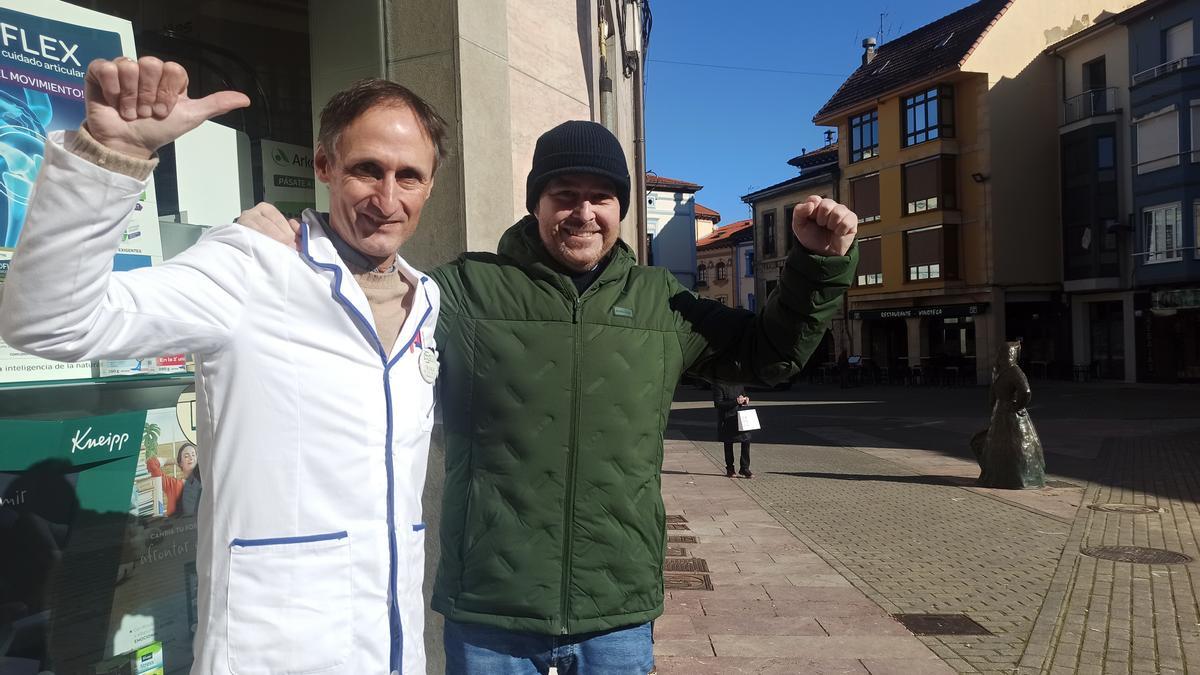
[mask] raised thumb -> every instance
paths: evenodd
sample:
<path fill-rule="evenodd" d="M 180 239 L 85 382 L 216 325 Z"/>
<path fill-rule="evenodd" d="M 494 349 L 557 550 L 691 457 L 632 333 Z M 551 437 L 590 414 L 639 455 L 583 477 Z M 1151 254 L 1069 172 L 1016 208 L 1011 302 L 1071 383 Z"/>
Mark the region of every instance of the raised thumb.
<path fill-rule="evenodd" d="M 194 101 L 195 111 L 201 118 L 206 120 L 250 105 L 250 100 L 246 95 L 235 91 L 220 91 Z"/>

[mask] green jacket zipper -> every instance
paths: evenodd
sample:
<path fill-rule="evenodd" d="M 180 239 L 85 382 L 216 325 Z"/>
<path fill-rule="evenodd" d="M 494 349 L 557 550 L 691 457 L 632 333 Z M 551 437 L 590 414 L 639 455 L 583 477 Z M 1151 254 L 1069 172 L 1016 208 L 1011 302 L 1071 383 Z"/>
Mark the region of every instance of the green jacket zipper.
<path fill-rule="evenodd" d="M 573 306 L 574 344 L 573 401 L 571 417 L 571 431 L 568 449 L 563 529 L 563 554 L 560 608 L 561 617 L 560 634 L 569 636 L 569 587 L 571 576 L 571 562 L 573 535 L 573 521 L 576 466 L 580 399 L 582 346 L 581 298 L 575 297 Z"/>

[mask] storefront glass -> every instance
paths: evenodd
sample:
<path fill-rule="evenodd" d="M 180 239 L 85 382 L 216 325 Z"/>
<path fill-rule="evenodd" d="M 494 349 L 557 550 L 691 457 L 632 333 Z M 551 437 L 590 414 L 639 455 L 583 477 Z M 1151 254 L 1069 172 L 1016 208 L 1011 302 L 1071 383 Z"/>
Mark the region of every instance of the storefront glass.
<path fill-rule="evenodd" d="M 202 487 L 205 449 L 197 446 L 190 357 L 176 353 L 138 360 L 59 364 L 23 355 L 0 343 L 0 675 L 186 673 L 196 626 L 196 510 Z M 212 120 L 160 152 L 161 161 L 113 266 L 118 270 L 161 264 L 195 242 L 207 227 L 230 222 L 247 205 L 268 199 L 292 215 L 316 202 L 312 163 L 313 115 L 308 0 L 246 0 L 220 3 L 137 0 L 9 0 L 0 9 L 5 49 L 0 57 L 0 159 L 4 164 L 0 222 L 0 285 L 20 236 L 28 190 L 41 163 L 48 133 L 76 128 L 83 118 L 82 77 L 90 59 L 150 55 L 180 63 L 188 70 L 192 97 L 232 88 L 249 95 L 252 106 Z"/>

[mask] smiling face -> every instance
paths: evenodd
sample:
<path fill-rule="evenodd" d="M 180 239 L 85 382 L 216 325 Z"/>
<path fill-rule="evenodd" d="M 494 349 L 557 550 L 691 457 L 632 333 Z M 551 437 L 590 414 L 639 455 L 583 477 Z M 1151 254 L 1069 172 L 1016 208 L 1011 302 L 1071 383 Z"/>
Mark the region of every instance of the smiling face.
<path fill-rule="evenodd" d="M 330 200 L 330 225 L 345 242 L 381 267 L 389 266 L 399 248 L 415 231 L 423 208 L 432 190 L 436 158 L 435 146 L 427 136 L 410 108 L 398 105 L 383 105 L 369 109 L 346 127 L 336 142 L 336 153 L 319 146 L 314 158 L 317 178 L 329 186 Z"/>
<path fill-rule="evenodd" d="M 538 222 L 540 238 L 549 254 L 564 267 L 573 272 L 583 272 L 593 269 L 610 251 L 618 239 L 620 220 L 620 205 L 612 180 L 589 174 L 569 174 L 554 178 L 547 184 L 540 197 L 534 214 Z"/>
<path fill-rule="evenodd" d="M 185 475 L 189 475 L 194 469 L 197 463 L 197 457 L 196 448 L 190 444 L 184 446 L 179 452 L 177 459 L 177 465 L 183 471 Z"/>

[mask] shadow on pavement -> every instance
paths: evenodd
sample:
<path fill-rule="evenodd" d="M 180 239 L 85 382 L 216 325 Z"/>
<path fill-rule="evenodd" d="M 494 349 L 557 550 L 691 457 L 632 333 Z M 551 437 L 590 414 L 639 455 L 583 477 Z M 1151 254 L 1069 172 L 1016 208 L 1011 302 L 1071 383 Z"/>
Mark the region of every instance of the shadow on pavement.
<path fill-rule="evenodd" d="M 852 474 L 821 472 L 771 472 L 763 472 L 767 474 L 795 477 L 816 478 L 850 481 L 874 481 L 912 484 L 941 485 L 957 487 L 975 487 L 977 483 L 976 479 L 968 477 L 929 475 L 891 475 L 869 474 Z"/>

